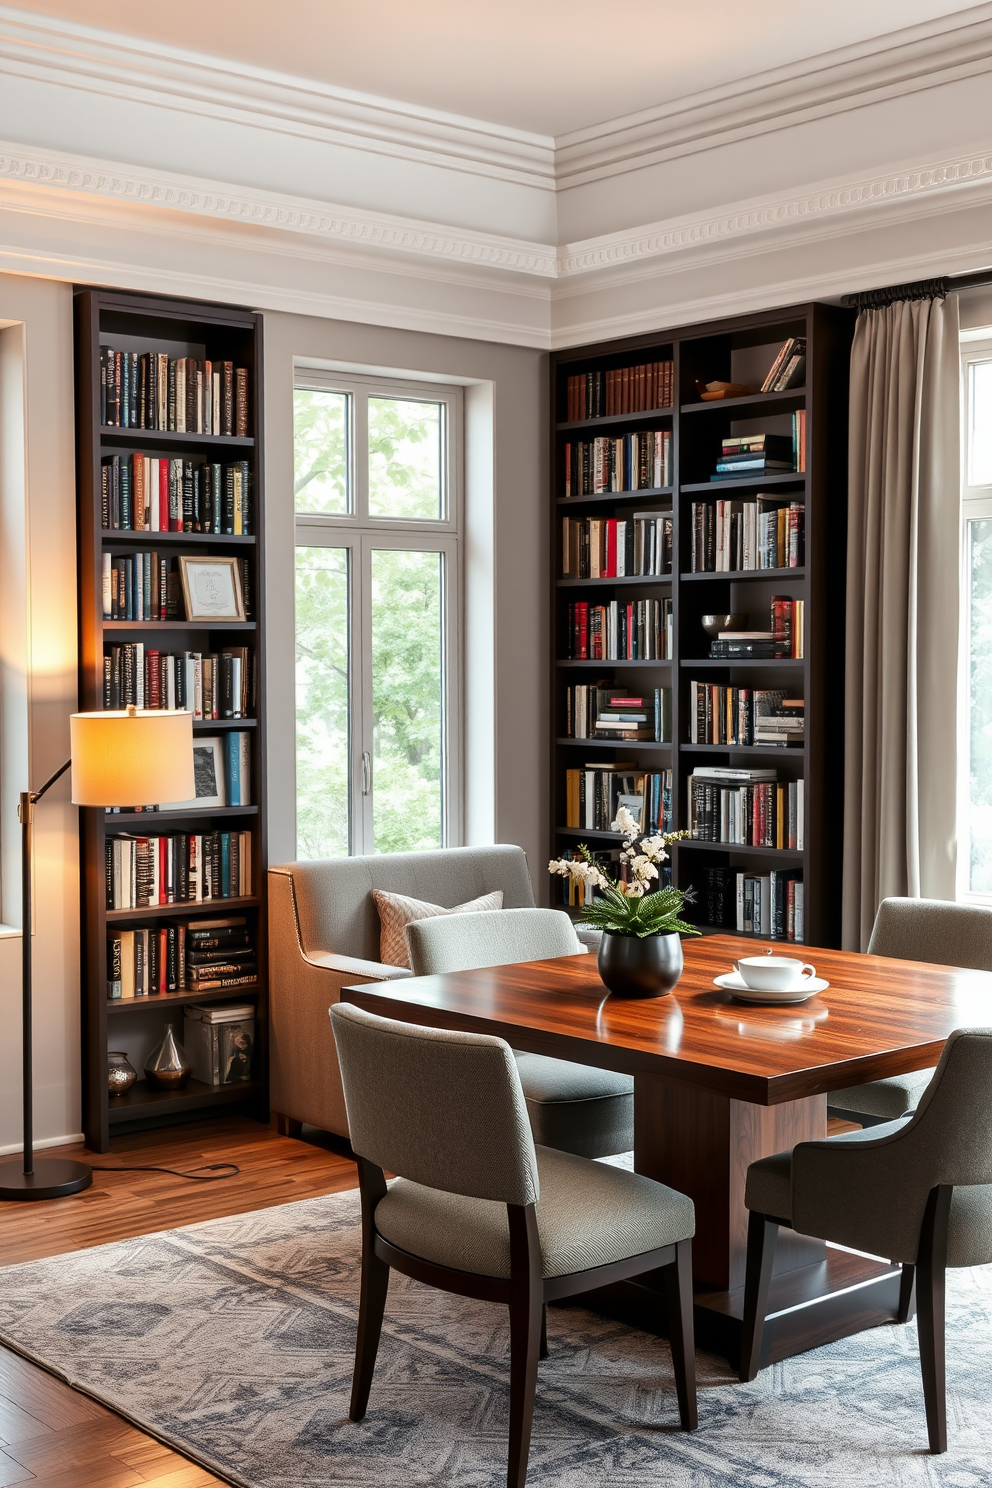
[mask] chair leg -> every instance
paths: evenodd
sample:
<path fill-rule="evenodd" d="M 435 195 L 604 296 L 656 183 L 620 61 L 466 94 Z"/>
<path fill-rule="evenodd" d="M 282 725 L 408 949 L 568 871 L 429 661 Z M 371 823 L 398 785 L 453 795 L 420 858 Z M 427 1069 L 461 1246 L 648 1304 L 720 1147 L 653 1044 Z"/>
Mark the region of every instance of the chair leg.
<path fill-rule="evenodd" d="M 539 1358 L 543 1360 L 548 1357 L 547 1329 L 547 1303 L 542 1304 L 541 1332 Z"/>
<path fill-rule="evenodd" d="M 752 1210 L 749 1218 L 741 1356 L 739 1374 L 741 1380 L 745 1382 L 753 1380 L 759 1371 L 762 1339 L 779 1226 L 776 1220 Z"/>
<path fill-rule="evenodd" d="M 523 1488 L 526 1477 L 533 1417 L 542 1327 L 542 1300 L 539 1288 L 528 1288 L 526 1293 L 514 1298 L 510 1306 L 511 1339 L 509 1448 L 507 1482 L 508 1488 Z"/>
<path fill-rule="evenodd" d="M 900 1324 L 904 1324 L 912 1320 L 916 1313 L 916 1267 L 911 1264 L 903 1264 L 901 1273 L 899 1301 L 896 1321 Z"/>
<path fill-rule="evenodd" d="M 296 1137 L 300 1135 L 303 1125 L 302 1121 L 287 1116 L 281 1113 L 275 1113 L 277 1131 L 280 1136 Z"/>
<path fill-rule="evenodd" d="M 948 1222 L 952 1187 L 940 1186 L 931 1190 L 922 1228 L 920 1248 L 916 1267 L 919 1347 L 930 1451 L 935 1455 L 947 1451 L 945 1360 L 945 1272 Z"/>
<path fill-rule="evenodd" d="M 363 1256 L 360 1304 L 353 1385 L 349 1414 L 350 1419 L 355 1422 L 362 1420 L 366 1412 L 374 1372 L 389 1281 L 389 1266 L 373 1252 Z"/>
<path fill-rule="evenodd" d="M 692 1251 L 691 1240 L 678 1242 L 676 1261 L 663 1268 L 662 1274 L 664 1285 L 667 1316 L 681 1427 L 686 1431 L 694 1431 L 698 1425 L 695 1365 L 693 1310 Z"/>

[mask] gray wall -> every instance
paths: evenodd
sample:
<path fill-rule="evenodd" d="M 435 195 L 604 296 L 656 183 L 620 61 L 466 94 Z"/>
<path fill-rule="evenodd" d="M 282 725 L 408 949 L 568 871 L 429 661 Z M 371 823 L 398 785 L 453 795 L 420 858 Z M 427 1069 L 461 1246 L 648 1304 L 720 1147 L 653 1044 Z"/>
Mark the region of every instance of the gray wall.
<path fill-rule="evenodd" d="M 546 480 L 547 356 L 529 349 L 268 311 L 265 316 L 265 420 L 268 718 L 269 845 L 272 863 L 293 858 L 295 847 L 292 387 L 294 359 L 457 381 L 466 387 L 466 603 L 465 607 L 466 789 L 466 841 L 516 843 L 526 848 L 539 900 L 546 893 L 549 688 L 548 646 L 549 502 Z"/>

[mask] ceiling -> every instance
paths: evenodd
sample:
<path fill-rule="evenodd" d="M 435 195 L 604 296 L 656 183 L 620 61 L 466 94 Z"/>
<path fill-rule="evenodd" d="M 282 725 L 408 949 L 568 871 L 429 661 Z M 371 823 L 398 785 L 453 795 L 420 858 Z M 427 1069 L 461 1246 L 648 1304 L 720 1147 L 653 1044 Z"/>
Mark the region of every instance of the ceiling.
<path fill-rule="evenodd" d="M 121 0 L 19 0 L 16 8 L 191 51 L 205 53 L 339 87 L 484 120 L 520 130 L 558 136 L 962 10 L 960 0 L 832 0 L 825 5 L 802 0 L 708 0 L 697 7 L 680 0 L 404 0 L 296 0 L 276 5 L 258 0 L 170 0 L 167 5 L 121 4 Z"/>

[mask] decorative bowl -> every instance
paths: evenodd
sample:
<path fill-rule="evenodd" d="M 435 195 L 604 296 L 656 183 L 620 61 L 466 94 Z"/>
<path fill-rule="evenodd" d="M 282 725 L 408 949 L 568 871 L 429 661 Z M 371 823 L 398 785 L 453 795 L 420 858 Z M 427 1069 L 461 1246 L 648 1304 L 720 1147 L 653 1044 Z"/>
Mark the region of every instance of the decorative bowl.
<path fill-rule="evenodd" d="M 701 623 L 704 630 L 712 639 L 716 639 L 719 633 L 726 630 L 741 630 L 747 628 L 747 616 L 739 614 L 725 614 L 721 615 L 705 614 L 701 616 Z"/>

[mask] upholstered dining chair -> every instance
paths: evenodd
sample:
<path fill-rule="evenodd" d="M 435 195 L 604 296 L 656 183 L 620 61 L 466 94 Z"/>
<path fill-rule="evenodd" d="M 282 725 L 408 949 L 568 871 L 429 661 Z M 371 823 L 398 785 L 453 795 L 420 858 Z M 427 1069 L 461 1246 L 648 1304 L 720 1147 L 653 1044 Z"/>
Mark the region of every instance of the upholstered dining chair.
<path fill-rule="evenodd" d="M 992 909 L 927 899 L 887 898 L 879 905 L 868 947 L 868 954 L 923 962 L 992 971 Z M 933 1075 L 933 1067 L 832 1092 L 829 1098 L 830 1114 L 871 1126 L 895 1119 L 915 1110 Z"/>
<path fill-rule="evenodd" d="M 757 1375 L 777 1234 L 782 1227 L 903 1263 L 899 1321 L 909 1320 L 915 1286 L 921 1363 L 930 1449 L 935 1454 L 947 1450 L 944 1366 L 945 1351 L 944 1320 L 945 1268 L 992 1264 L 992 1029 L 956 1030 L 947 1041 L 938 1067 L 912 1116 L 877 1127 L 806 1143 L 749 1165 L 744 1198 L 750 1209 L 740 1376 L 748 1381 Z"/>
<path fill-rule="evenodd" d="M 592 1158 L 628 1152 L 633 1146 L 633 1078 L 626 1075 L 548 1057 L 514 1051 L 535 1142 Z M 411 967 L 415 975 L 430 975 L 583 953 L 587 949 L 581 944 L 567 915 L 555 909 L 520 908 L 471 914 L 417 921 L 406 928 Z"/>
<path fill-rule="evenodd" d="M 510 1319 L 509 1488 L 522 1488 L 526 1475 L 539 1359 L 546 1350 L 546 1302 L 656 1270 L 665 1291 L 680 1421 L 686 1431 L 696 1427 L 691 1265 L 694 1213 L 691 1199 L 643 1176 L 533 1144 L 517 1069 L 508 1045 L 497 1037 L 400 1024 L 341 1002 L 330 1008 L 352 1141 L 358 1162 L 362 1210 L 362 1279 L 350 1419 L 361 1421 L 369 1399 L 391 1268 L 440 1289 L 509 1306 Z M 387 1188 L 383 1168 L 399 1175 Z"/>

